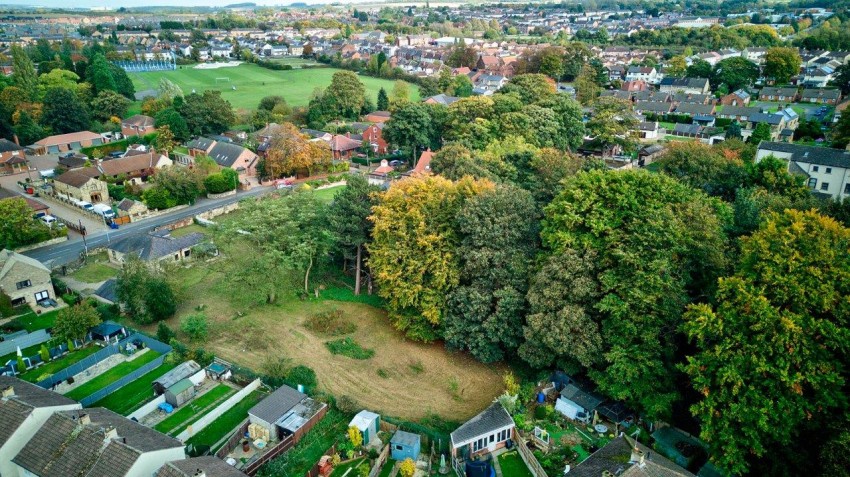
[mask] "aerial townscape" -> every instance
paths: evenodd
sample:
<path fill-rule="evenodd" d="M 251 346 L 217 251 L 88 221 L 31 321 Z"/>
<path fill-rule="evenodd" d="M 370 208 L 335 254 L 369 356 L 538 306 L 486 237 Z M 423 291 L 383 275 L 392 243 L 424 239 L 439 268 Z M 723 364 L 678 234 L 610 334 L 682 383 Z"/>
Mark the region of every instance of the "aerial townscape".
<path fill-rule="evenodd" d="M 850 477 L 850 111 L 850 0 L 750 0 L 378 1 L 294 3 L 167 2 L 25 0 L 21 5 L 0 5 L 0 477 Z"/>

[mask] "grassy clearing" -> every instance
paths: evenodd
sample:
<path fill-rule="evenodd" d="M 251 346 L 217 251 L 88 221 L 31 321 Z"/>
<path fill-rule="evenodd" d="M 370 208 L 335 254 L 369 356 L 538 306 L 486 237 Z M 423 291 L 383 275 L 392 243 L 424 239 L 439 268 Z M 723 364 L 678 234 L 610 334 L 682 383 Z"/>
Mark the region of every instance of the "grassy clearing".
<path fill-rule="evenodd" d="M 314 196 L 321 201 L 326 203 L 330 203 L 338 192 L 346 186 L 333 186 L 335 187 L 330 187 L 313 191 Z"/>
<path fill-rule="evenodd" d="M 375 354 L 374 350 L 370 349 L 364 348 L 355 341 L 349 337 L 344 338 L 327 342 L 324 344 L 332 354 L 346 356 L 353 359 L 364 360 L 372 358 Z"/>
<path fill-rule="evenodd" d="M 365 461 L 365 458 L 357 459 L 341 464 L 334 469 L 330 475 L 330 477 L 341 477 L 348 472 L 348 476 L 354 477 L 359 474 L 355 469 L 361 464 Z M 352 469 L 350 473 L 348 469 Z"/>
<path fill-rule="evenodd" d="M 90 345 L 67 354 L 60 358 L 50 362 L 42 366 L 28 371 L 18 376 L 19 378 L 32 383 L 35 383 L 50 376 L 55 373 L 72 365 L 95 353 L 102 348 L 92 345 Z"/>
<path fill-rule="evenodd" d="M 340 310 L 335 309 L 314 314 L 305 321 L 304 326 L 309 330 L 315 333 L 322 334 L 328 336 L 339 336 L 353 333 L 356 329 L 356 325 L 345 319 Z"/>
<path fill-rule="evenodd" d="M 503 476 L 518 477 L 533 477 L 533 474 L 531 473 L 519 454 L 515 449 L 514 451 L 504 453 L 498 456 L 499 463 Z"/>
<path fill-rule="evenodd" d="M 211 447 L 233 430 L 248 416 L 248 410 L 265 397 L 265 394 L 259 391 L 254 391 L 248 395 L 233 407 L 211 423 L 201 431 L 186 441 L 186 443 L 198 446 L 206 445 Z"/>
<path fill-rule="evenodd" d="M 98 283 L 114 277 L 118 275 L 119 270 L 103 263 L 96 262 L 94 263 L 89 263 L 71 274 L 71 277 L 79 281 L 87 283 Z"/>
<path fill-rule="evenodd" d="M 175 368 L 178 363 L 165 363 L 115 392 L 98 401 L 91 406 L 94 407 L 104 407 L 122 415 L 128 415 L 140 407 L 145 403 L 154 397 L 151 383 L 169 371 Z"/>
<path fill-rule="evenodd" d="M 196 69 L 190 66 L 182 66 L 173 71 L 134 73 L 129 74 L 137 91 L 156 89 L 160 78 L 167 78 L 181 87 L 186 95 L 194 90 L 199 93 L 205 90 L 221 90 L 223 98 L 227 100 L 237 109 L 254 110 L 263 97 L 274 94 L 282 95 L 291 106 L 306 106 L 314 89 L 328 87 L 334 73 L 341 70 L 330 68 L 295 69 L 288 71 L 276 71 L 262 68 L 252 64 L 245 64 L 235 67 L 212 69 Z M 391 92 L 394 81 L 364 76 L 360 76 L 369 97 L 376 103 L 378 91 L 382 87 Z M 419 98 L 417 85 L 410 85 L 411 100 L 415 102 Z M 217 78 L 229 78 L 230 82 L 216 81 Z"/>
<path fill-rule="evenodd" d="M 184 404 L 180 407 L 168 417 L 157 424 L 154 428 L 158 431 L 168 434 L 178 434 L 198 418 L 199 418 L 209 410 L 211 410 L 213 405 L 222 401 L 227 397 L 235 393 L 235 390 L 223 384 L 219 384 L 207 392 Z"/>
<path fill-rule="evenodd" d="M 73 389 L 64 395 L 75 400 L 79 400 L 88 396 L 148 363 L 156 359 L 160 354 L 150 350 L 131 361 L 122 363 L 114 367 L 93 379 Z"/>
<path fill-rule="evenodd" d="M 329 409 L 325 417 L 290 450 L 268 464 L 262 468 L 259 475 L 281 477 L 301 477 L 305 475 L 326 451 L 344 435 L 351 417 L 334 409 Z"/>

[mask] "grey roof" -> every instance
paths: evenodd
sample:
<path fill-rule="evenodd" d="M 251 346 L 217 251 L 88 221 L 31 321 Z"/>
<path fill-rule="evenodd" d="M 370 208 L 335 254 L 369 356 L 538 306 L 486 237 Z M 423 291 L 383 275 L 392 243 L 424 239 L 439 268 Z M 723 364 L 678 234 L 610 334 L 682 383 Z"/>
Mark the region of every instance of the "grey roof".
<path fill-rule="evenodd" d="M 694 475 L 640 443 L 633 443 L 644 455 L 644 466 L 639 465 L 631 460 L 633 445 L 627 437 L 618 437 L 607 444 L 592 454 L 585 460 L 573 467 L 569 473 L 570 477 L 601 477 L 605 471 L 617 476 L 638 477 L 694 477 Z"/>
<path fill-rule="evenodd" d="M 792 97 L 796 96 L 797 92 L 796 88 L 767 87 L 763 87 L 759 92 L 759 97 L 766 96 L 779 96 Z"/>
<path fill-rule="evenodd" d="M 11 386 L 14 392 L 13 396 L 0 400 L 0 447 L 2 447 L 11 436 L 28 417 L 33 409 L 40 408 L 73 405 L 77 402 L 52 391 L 44 389 L 31 383 L 10 376 L 0 375 L 0 390 L 5 390 Z"/>
<path fill-rule="evenodd" d="M 104 408 L 93 408 L 81 410 L 56 412 L 52 415 L 12 461 L 35 475 L 108 477 L 125 475 L 142 453 L 175 448 L 182 449 L 183 445 L 179 440 L 167 436 Z M 110 428 L 115 428 L 118 438 L 106 441 L 106 431 Z M 82 425 L 80 419 L 82 415 L 88 415 L 91 424 Z"/>
<path fill-rule="evenodd" d="M 761 109 L 756 107 L 740 106 L 733 106 L 727 105 L 722 107 L 722 110 L 717 114 L 723 116 L 746 117 L 747 118 L 754 114 L 761 113 Z"/>
<path fill-rule="evenodd" d="M 808 99 L 818 98 L 831 99 L 838 99 L 840 96 L 840 90 L 836 89 L 807 89 L 809 88 L 803 90 L 801 98 Z"/>
<path fill-rule="evenodd" d="M 633 97 L 635 101 L 667 101 L 671 98 L 670 93 L 654 91 L 646 90 L 644 91 L 638 91 L 633 93 Z"/>
<path fill-rule="evenodd" d="M 779 114 L 767 113 L 757 113 L 752 115 L 748 118 L 750 122 L 757 123 L 766 123 L 772 125 L 780 125 L 783 119 L 783 116 Z"/>
<path fill-rule="evenodd" d="M 114 277 L 107 280 L 96 290 L 95 295 L 113 303 L 115 303 L 118 301 L 116 289 L 117 285 L 117 281 Z"/>
<path fill-rule="evenodd" d="M 842 149 L 836 149 L 823 147 L 805 146 L 782 142 L 778 142 L 762 141 L 759 145 L 758 149 L 785 153 L 790 153 L 792 161 L 835 167 L 850 168 L 850 152 Z"/>
<path fill-rule="evenodd" d="M 199 364 L 193 360 L 189 360 L 179 365 L 159 378 L 153 381 L 152 384 L 156 384 L 164 388 L 168 388 L 180 381 L 196 373 L 202 369 Z"/>
<path fill-rule="evenodd" d="M 283 385 L 249 410 L 249 414 L 254 416 L 268 423 L 273 423 L 282 417 L 305 398 L 308 396 L 286 385 Z"/>
<path fill-rule="evenodd" d="M 647 111 L 659 113 L 668 113 L 672 107 L 671 103 L 664 102 L 650 101 L 639 101 L 635 103 L 634 109 L 637 111 Z"/>
<path fill-rule="evenodd" d="M 442 93 L 425 99 L 426 101 L 431 100 L 439 104 L 449 105 L 461 99 L 458 97 L 450 96 Z"/>
<path fill-rule="evenodd" d="M 614 90 L 606 90 L 599 95 L 602 97 L 615 97 L 621 99 L 628 100 L 632 98 L 632 93 L 628 91 Z"/>
<path fill-rule="evenodd" d="M 214 145 L 216 141 L 212 139 L 207 138 L 203 137 L 199 137 L 192 140 L 187 143 L 186 146 L 189 149 L 207 150 Z"/>
<path fill-rule="evenodd" d="M 660 84 L 661 87 L 666 86 L 674 88 L 685 88 L 704 89 L 708 83 L 708 79 L 704 78 L 672 78 L 668 77 L 663 79 Z"/>
<path fill-rule="evenodd" d="M 224 461 L 214 456 L 203 456 L 182 460 L 169 462 L 162 466 L 157 473 L 155 477 L 194 477 L 201 470 L 206 477 L 247 477 L 247 475 Z"/>
<path fill-rule="evenodd" d="M 674 132 L 679 133 L 696 135 L 700 133 L 702 126 L 697 124 L 687 124 L 677 123 L 674 128 Z"/>
<path fill-rule="evenodd" d="M 181 237 L 173 237 L 153 232 L 145 235 L 128 237 L 122 240 L 113 243 L 107 248 L 123 253 L 135 253 L 143 260 L 155 260 L 179 251 L 196 245 L 202 242 L 206 239 L 205 235 L 197 232 L 191 233 Z"/>
<path fill-rule="evenodd" d="M 585 390 L 575 383 L 570 382 L 565 386 L 560 393 L 560 396 L 565 398 L 581 406 L 588 411 L 593 411 L 602 403 L 603 398 L 591 392 Z"/>
<path fill-rule="evenodd" d="M 454 445 L 458 445 L 471 440 L 479 436 L 491 433 L 496 430 L 514 425 L 514 421 L 500 403 L 494 402 L 486 409 L 462 425 L 451 434 L 451 440 Z"/>
<path fill-rule="evenodd" d="M 392 437 L 390 441 L 391 445 L 416 446 L 420 441 L 420 435 L 412 433 L 401 430 L 398 430 Z"/>
<path fill-rule="evenodd" d="M 713 104 L 685 103 L 681 103 L 676 109 L 676 113 L 679 114 L 697 115 L 698 114 L 705 115 L 709 115 L 713 112 L 715 108 Z"/>
<path fill-rule="evenodd" d="M 678 92 L 673 94 L 672 98 L 673 102 L 704 104 L 713 102 L 714 96 L 707 94 L 697 94 Z"/>
<path fill-rule="evenodd" d="M 0 138 L 0 152 L 20 151 L 25 149 L 24 148 L 4 138 Z"/>
<path fill-rule="evenodd" d="M 218 141 L 209 152 L 209 156 L 219 165 L 223 167 L 231 167 L 246 150 L 246 149 L 241 146 L 231 143 Z"/>

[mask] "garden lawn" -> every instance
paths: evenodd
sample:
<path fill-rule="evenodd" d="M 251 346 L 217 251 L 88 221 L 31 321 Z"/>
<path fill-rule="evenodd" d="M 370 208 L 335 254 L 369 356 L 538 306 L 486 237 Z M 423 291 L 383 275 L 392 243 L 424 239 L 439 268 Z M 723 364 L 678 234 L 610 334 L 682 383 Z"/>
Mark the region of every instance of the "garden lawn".
<path fill-rule="evenodd" d="M 19 378 L 32 383 L 35 383 L 57 372 L 70 366 L 95 353 L 101 349 L 98 346 L 90 345 L 79 349 L 78 349 L 40 367 L 28 371 L 18 376 Z"/>
<path fill-rule="evenodd" d="M 71 277 L 79 281 L 87 283 L 98 283 L 114 277 L 118 275 L 119 270 L 102 263 L 90 263 L 71 274 Z"/>
<path fill-rule="evenodd" d="M 335 409 L 331 408 L 321 420 L 290 450 L 263 467 L 262 475 L 274 475 L 278 477 L 302 477 L 316 464 L 322 455 L 338 440 L 344 436 L 351 417 Z"/>
<path fill-rule="evenodd" d="M 325 203 L 330 203 L 333 199 L 336 194 L 346 186 L 342 186 L 337 186 L 316 190 L 315 189 L 313 193 L 316 198 Z"/>
<path fill-rule="evenodd" d="M 269 95 L 279 95 L 284 97 L 290 106 L 306 106 L 313 91 L 317 88 L 325 88 L 330 84 L 333 74 L 341 70 L 330 68 L 295 69 L 287 71 L 278 71 L 266 69 L 252 64 L 243 64 L 238 66 L 213 69 L 196 69 L 190 66 L 182 66 L 178 70 L 157 72 L 128 73 L 137 91 L 156 89 L 160 78 L 166 78 L 180 86 L 185 94 L 190 94 L 194 89 L 198 94 L 205 90 L 221 90 L 223 98 L 227 100 L 237 109 L 254 110 L 262 98 Z M 361 82 L 365 85 L 368 97 L 376 104 L 378 91 L 382 87 L 388 92 L 392 90 L 395 81 L 364 76 L 359 76 Z M 417 85 L 410 85 L 411 101 L 417 101 L 419 97 Z M 229 81 L 222 80 L 216 81 L 220 78 L 229 78 Z"/>
<path fill-rule="evenodd" d="M 65 396 L 78 401 L 88 396 L 148 363 L 156 359 L 160 354 L 150 350 L 131 361 L 122 363 L 110 369 L 104 373 L 87 382 L 65 394 Z"/>
<path fill-rule="evenodd" d="M 397 461 L 391 458 L 388 458 L 384 464 L 378 477 L 389 477 L 396 462 Z"/>
<path fill-rule="evenodd" d="M 503 477 L 533 477 L 533 475 L 527 467 L 517 450 L 512 451 L 501 454 L 498 458 Z"/>
<path fill-rule="evenodd" d="M 143 404 L 153 398 L 152 382 L 177 366 L 178 363 L 165 363 L 115 392 L 98 401 L 91 406 L 94 407 L 104 407 L 122 415 L 127 415 L 139 408 Z"/>
<path fill-rule="evenodd" d="M 40 314 L 30 311 L 30 312 L 20 316 L 12 321 L 15 323 L 21 328 L 29 332 L 31 332 L 42 329 L 52 328 L 59 311 L 58 310 L 48 312 Z"/>
<path fill-rule="evenodd" d="M 216 419 L 202 430 L 186 441 L 186 443 L 198 446 L 206 445 L 212 447 L 220 440 L 231 432 L 244 420 L 248 417 L 248 410 L 266 396 L 264 392 L 254 391 L 245 397 L 230 409 Z M 213 453 L 218 449 L 212 449 Z"/>
<path fill-rule="evenodd" d="M 219 384 L 207 392 L 182 405 L 168 417 L 154 426 L 155 430 L 168 434 L 178 434 L 203 414 L 212 409 L 212 405 L 224 400 L 228 396 L 235 393 L 235 390 L 223 384 Z"/>
<path fill-rule="evenodd" d="M 349 470 L 347 469 L 352 469 L 352 471 L 348 473 L 348 477 L 354 477 L 358 474 L 354 469 L 362 463 L 364 462 L 365 458 L 360 458 L 341 464 L 332 470 L 330 477 L 341 477 Z"/>

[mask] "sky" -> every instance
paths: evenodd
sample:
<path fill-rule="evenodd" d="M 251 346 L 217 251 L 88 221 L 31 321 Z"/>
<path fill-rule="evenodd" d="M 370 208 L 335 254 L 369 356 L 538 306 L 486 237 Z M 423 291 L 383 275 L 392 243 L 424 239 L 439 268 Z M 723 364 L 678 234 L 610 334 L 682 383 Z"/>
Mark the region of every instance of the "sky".
<path fill-rule="evenodd" d="M 52 8 L 73 6 L 78 8 L 101 7 L 117 8 L 123 6 L 129 7 L 134 6 L 222 6 L 239 3 L 243 3 L 243 0 L 142 0 L 135 1 L 129 0 L 75 0 L 71 2 L 67 0 L 17 0 L 0 2 L 5 5 L 17 5 L 36 6 Z M 301 0 L 245 0 L 260 5 L 288 5 L 295 2 L 301 2 Z M 331 3 L 338 0 L 303 0 L 302 3 L 315 4 Z M 345 0 L 341 3 L 361 3 L 366 0 Z"/>

